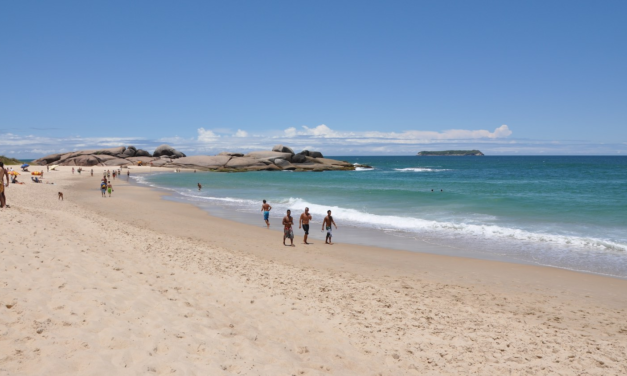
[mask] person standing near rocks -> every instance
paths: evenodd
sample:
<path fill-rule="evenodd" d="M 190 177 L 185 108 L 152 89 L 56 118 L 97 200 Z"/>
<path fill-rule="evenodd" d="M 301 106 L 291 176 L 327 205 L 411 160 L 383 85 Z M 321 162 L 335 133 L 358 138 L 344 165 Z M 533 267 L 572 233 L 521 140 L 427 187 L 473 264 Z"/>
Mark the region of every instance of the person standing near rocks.
<path fill-rule="evenodd" d="M 294 246 L 293 241 L 294 236 L 292 227 L 293 225 L 293 219 L 291 215 L 291 210 L 288 209 L 286 215 L 283 219 L 282 223 L 284 226 L 284 230 L 283 245 L 286 246 L 285 242 L 286 238 L 289 238 L 291 243 L 290 246 Z"/>
<path fill-rule="evenodd" d="M 324 218 L 322 225 L 322 231 L 326 228 L 327 233 L 326 235 L 325 244 L 333 245 L 332 241 L 332 225 L 335 226 L 335 227 L 337 231 L 337 227 L 331 214 L 331 210 L 327 210 L 328 215 Z"/>
<path fill-rule="evenodd" d="M 7 171 L 4 167 L 4 163 L 0 160 L 0 208 L 9 207 L 6 203 L 5 189 L 9 186 L 9 176 Z M 3 179 L 6 179 L 6 184 L 3 184 Z"/>
<path fill-rule="evenodd" d="M 309 208 L 307 207 L 306 206 L 304 213 L 301 214 L 299 221 L 299 229 L 301 228 L 303 229 L 305 233 L 304 238 L 304 244 L 310 244 L 307 242 L 309 231 L 309 221 L 312 220 L 312 216 L 309 212 Z"/>
<path fill-rule="evenodd" d="M 266 201 L 264 198 L 263 203 L 261 209 L 262 213 L 263 211 L 263 216 L 264 220 L 266 223 L 268 228 L 270 227 L 269 218 L 270 211 L 272 208 Z"/>

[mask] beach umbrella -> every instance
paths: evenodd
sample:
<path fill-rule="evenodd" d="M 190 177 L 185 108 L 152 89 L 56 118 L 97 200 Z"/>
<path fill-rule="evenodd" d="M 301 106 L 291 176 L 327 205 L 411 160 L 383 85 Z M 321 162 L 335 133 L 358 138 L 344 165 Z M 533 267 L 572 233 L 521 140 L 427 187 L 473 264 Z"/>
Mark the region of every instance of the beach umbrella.
<path fill-rule="evenodd" d="M 51 170 L 55 170 L 58 166 L 59 165 L 54 165 L 50 167 Z"/>
<path fill-rule="evenodd" d="M 23 163 L 25 164 L 21 165 L 21 168 L 24 168 L 29 167 L 29 164 Z"/>
<path fill-rule="evenodd" d="M 11 171 L 10 173 L 9 171 L 9 175 L 16 175 L 14 176 L 21 175 L 16 171 Z"/>

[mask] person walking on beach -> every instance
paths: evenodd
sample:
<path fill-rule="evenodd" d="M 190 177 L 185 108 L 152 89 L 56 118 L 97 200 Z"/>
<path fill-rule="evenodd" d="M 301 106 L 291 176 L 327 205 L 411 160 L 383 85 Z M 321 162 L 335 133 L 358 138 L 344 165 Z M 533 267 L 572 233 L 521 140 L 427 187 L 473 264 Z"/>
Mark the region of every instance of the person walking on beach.
<path fill-rule="evenodd" d="M 100 184 L 101 192 L 101 196 L 106 198 L 106 193 L 107 187 L 106 178 L 103 178 L 101 181 L 101 186 Z"/>
<path fill-rule="evenodd" d="M 110 181 L 109 182 L 107 186 L 107 190 L 108 190 L 109 197 L 111 197 L 111 195 L 113 188 L 112 190 L 112 185 Z"/>
<path fill-rule="evenodd" d="M 263 211 L 263 216 L 264 220 L 266 223 L 268 228 L 270 227 L 269 218 L 270 211 L 272 208 L 266 201 L 264 198 L 263 203 L 261 209 L 262 213 Z"/>
<path fill-rule="evenodd" d="M 5 189 L 9 186 L 9 176 L 7 171 L 4 167 L 4 163 L 0 160 L 0 208 L 9 207 L 6 203 Z M 3 179 L 6 179 L 6 184 L 3 184 Z"/>
<path fill-rule="evenodd" d="M 127 180 L 130 176 L 130 170 L 127 170 Z"/>
<path fill-rule="evenodd" d="M 93 167 L 91 170 L 91 175 L 93 178 Z"/>
<path fill-rule="evenodd" d="M 200 191 L 202 188 L 202 186 L 199 182 L 198 184 L 198 190 Z"/>
<path fill-rule="evenodd" d="M 75 170 L 73 166 L 72 169 L 72 174 L 74 174 Z"/>
<path fill-rule="evenodd" d="M 304 244 L 310 244 L 307 242 L 309 231 L 309 221 L 312 220 L 312 216 L 309 212 L 309 208 L 307 207 L 306 206 L 304 213 L 301 214 L 299 221 L 299 229 L 301 228 L 303 229 L 305 233 L 304 238 Z"/>
<path fill-rule="evenodd" d="M 335 226 L 335 227 L 337 231 L 337 227 L 331 214 L 331 210 L 327 211 L 328 215 L 324 218 L 322 225 L 322 231 L 326 228 L 327 233 L 326 235 L 325 244 L 333 245 L 332 240 L 332 225 Z"/>
<path fill-rule="evenodd" d="M 286 238 L 289 238 L 291 243 L 290 246 L 294 246 L 293 241 L 294 236 L 292 227 L 293 225 L 293 218 L 291 215 L 291 210 L 288 209 L 286 215 L 283 219 L 282 223 L 284 226 L 284 230 L 283 245 L 286 246 L 285 242 Z"/>

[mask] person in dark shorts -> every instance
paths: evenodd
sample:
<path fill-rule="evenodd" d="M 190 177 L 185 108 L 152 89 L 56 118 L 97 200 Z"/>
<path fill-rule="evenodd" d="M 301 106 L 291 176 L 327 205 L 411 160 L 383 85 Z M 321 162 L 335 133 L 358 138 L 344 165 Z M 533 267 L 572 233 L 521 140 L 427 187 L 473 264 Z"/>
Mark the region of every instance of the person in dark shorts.
<path fill-rule="evenodd" d="M 291 215 L 291 210 L 287 210 L 287 213 L 282 222 L 284 226 L 284 232 L 283 243 L 285 247 L 285 242 L 286 238 L 289 238 L 291 243 L 290 246 L 294 246 L 293 241 L 294 236 L 292 227 L 293 225 L 293 219 Z"/>
<path fill-rule="evenodd" d="M 337 230 L 337 227 L 331 214 L 331 210 L 327 210 L 328 215 L 324 218 L 322 225 L 322 228 L 323 232 L 326 226 L 327 235 L 326 233 L 326 235 L 325 244 L 332 245 L 332 224 Z"/>
<path fill-rule="evenodd" d="M 309 212 L 309 208 L 307 207 L 306 206 L 304 213 L 301 214 L 299 221 L 299 229 L 301 228 L 303 229 L 305 233 L 304 238 L 304 244 L 311 244 L 307 242 L 307 241 L 309 233 L 309 221 L 312 220 L 312 216 Z"/>

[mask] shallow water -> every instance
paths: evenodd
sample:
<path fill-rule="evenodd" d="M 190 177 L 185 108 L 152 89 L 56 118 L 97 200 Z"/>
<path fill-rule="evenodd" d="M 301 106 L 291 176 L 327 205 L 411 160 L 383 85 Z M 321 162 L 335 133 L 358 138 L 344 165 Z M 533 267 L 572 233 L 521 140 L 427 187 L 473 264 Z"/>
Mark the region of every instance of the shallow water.
<path fill-rule="evenodd" d="M 327 209 L 331 209 L 336 221 L 345 232 L 336 232 L 336 240 L 419 251 L 537 264 L 627 278 L 627 157 L 535 157 L 333 157 L 351 162 L 372 165 L 374 169 L 315 173 L 285 172 L 213 173 L 162 173 L 135 177 L 137 182 L 173 191 L 173 199 L 196 204 L 215 215 L 230 217 L 236 220 L 262 225 L 260 210 L 261 200 L 266 198 L 274 208 L 272 218 L 277 225 L 286 209 L 291 209 L 296 218 L 307 205 L 314 216 L 314 228 L 318 226 Z M 195 186 L 199 182 L 204 186 L 200 193 Z"/>

